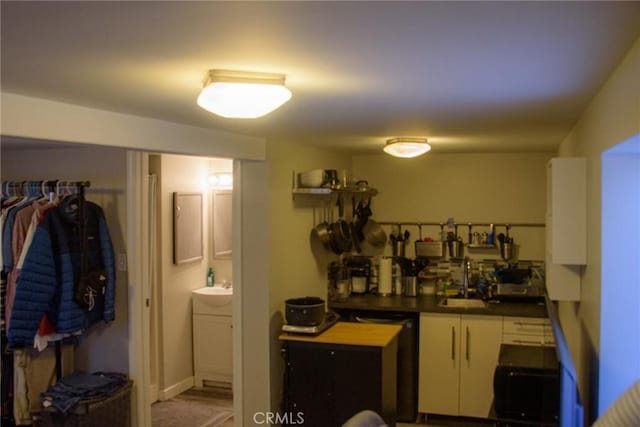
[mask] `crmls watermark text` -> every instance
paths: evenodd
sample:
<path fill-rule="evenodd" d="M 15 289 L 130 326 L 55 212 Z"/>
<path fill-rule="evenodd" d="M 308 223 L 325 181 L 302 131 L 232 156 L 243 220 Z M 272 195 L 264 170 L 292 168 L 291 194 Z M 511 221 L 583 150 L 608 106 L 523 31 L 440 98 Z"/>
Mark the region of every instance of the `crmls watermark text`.
<path fill-rule="evenodd" d="M 256 412 L 253 416 L 253 420 L 255 424 L 281 425 L 284 424 L 291 425 L 304 424 L 304 412 L 286 412 L 282 413 L 276 412 Z"/>

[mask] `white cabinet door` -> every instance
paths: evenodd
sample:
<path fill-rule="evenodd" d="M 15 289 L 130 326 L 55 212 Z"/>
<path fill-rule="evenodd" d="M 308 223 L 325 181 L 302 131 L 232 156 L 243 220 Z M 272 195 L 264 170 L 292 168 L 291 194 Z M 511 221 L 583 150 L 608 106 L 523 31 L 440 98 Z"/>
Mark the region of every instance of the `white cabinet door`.
<path fill-rule="evenodd" d="M 420 317 L 419 346 L 419 371 L 418 410 L 422 413 L 433 413 L 447 415 L 458 415 L 460 351 L 460 315 L 429 313 L 422 313 Z"/>
<path fill-rule="evenodd" d="M 586 239 L 587 221 L 586 211 L 587 205 L 586 195 L 587 191 L 586 184 L 587 175 L 586 170 L 587 164 L 585 158 L 553 158 L 548 162 L 547 187 L 548 196 L 547 203 L 547 227 L 549 227 L 550 241 L 547 242 L 549 248 L 548 252 L 552 253 L 552 262 L 557 264 L 586 265 L 587 249 Z"/>
<path fill-rule="evenodd" d="M 226 382 L 232 382 L 233 361 L 232 340 L 232 317 L 224 316 L 194 315 L 193 319 L 194 323 L 194 365 L 196 386 L 201 387 L 203 380 Z"/>
<path fill-rule="evenodd" d="M 493 399 L 493 381 L 494 371 L 497 365 L 502 337 L 502 317 L 498 316 L 470 315 L 462 315 L 460 339 L 461 343 L 460 372 L 460 390 L 459 415 L 464 416 L 484 418 L 489 416 Z"/>
<path fill-rule="evenodd" d="M 554 158 L 549 161 L 547 171 L 546 253 L 545 257 L 547 294 L 551 300 L 572 301 L 579 301 L 581 296 L 581 266 L 586 264 L 587 251 L 586 200 L 586 158 Z"/>

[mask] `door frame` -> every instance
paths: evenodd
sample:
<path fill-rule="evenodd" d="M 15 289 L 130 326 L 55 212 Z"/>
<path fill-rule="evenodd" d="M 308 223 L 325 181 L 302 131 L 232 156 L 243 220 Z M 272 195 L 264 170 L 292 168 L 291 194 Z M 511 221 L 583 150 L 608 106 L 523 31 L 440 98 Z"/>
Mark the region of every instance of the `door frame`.
<path fill-rule="evenodd" d="M 252 419 L 253 414 L 270 411 L 270 383 L 269 360 L 261 355 L 268 354 L 269 340 L 268 302 L 269 297 L 267 253 L 268 249 L 268 219 L 266 213 L 268 204 L 267 162 L 234 160 L 234 173 L 233 210 L 234 214 L 232 263 L 234 290 L 234 297 L 232 301 L 233 319 L 233 344 L 234 364 L 233 368 L 234 424 L 244 425 L 244 420 Z M 132 397 L 132 425 L 146 427 L 151 426 L 150 366 L 148 362 L 150 355 L 150 309 L 145 305 L 150 292 L 148 284 L 149 234 L 145 221 L 148 215 L 148 153 L 128 150 L 126 159 L 127 165 L 127 245 L 129 272 L 129 318 L 130 332 L 129 355 L 129 373 L 134 382 Z"/>

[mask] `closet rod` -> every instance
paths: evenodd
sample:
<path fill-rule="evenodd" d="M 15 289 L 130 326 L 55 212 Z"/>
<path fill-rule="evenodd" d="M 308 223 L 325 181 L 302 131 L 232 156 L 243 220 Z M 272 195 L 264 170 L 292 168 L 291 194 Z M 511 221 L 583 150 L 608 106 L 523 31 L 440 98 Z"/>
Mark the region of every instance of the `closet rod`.
<path fill-rule="evenodd" d="M 54 180 L 35 180 L 16 181 L 10 180 L 2 182 L 2 192 L 5 197 L 30 195 L 35 194 L 45 194 L 51 192 L 59 192 L 61 188 L 64 190 L 71 191 L 72 187 L 78 189 L 91 187 L 90 181 L 76 181 Z"/>

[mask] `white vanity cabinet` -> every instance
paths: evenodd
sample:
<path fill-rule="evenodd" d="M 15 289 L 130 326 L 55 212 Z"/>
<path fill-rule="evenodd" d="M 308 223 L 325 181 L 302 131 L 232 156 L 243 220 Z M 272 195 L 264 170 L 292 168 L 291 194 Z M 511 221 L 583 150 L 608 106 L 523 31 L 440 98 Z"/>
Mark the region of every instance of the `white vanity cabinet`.
<path fill-rule="evenodd" d="M 215 288 L 204 288 L 194 291 L 193 296 L 193 351 L 195 387 L 203 387 L 203 381 L 211 381 L 231 384 L 233 377 L 233 346 L 232 333 L 233 329 L 231 303 L 231 290 L 226 291 L 216 286 Z"/>
<path fill-rule="evenodd" d="M 232 382 L 233 359 L 232 348 L 232 320 L 231 316 L 194 315 L 194 351 L 195 387 L 202 387 L 205 380 L 228 383 Z"/>
<path fill-rule="evenodd" d="M 489 416 L 493 399 L 493 375 L 498 359 L 502 337 L 503 320 L 501 316 L 472 315 L 439 313 L 421 313 L 420 320 L 418 409 L 420 413 L 432 413 L 446 415 L 485 418 Z"/>

